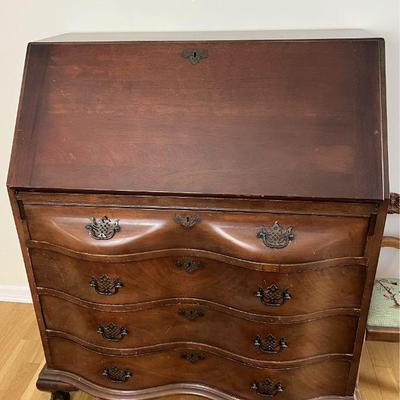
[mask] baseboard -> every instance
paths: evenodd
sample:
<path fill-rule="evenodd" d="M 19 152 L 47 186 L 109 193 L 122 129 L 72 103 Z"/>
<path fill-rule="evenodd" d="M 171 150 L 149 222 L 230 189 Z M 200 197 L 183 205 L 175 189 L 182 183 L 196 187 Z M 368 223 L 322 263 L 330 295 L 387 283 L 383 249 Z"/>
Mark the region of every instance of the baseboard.
<path fill-rule="evenodd" d="M 29 286 L 0 285 L 0 302 L 9 302 L 28 303 L 32 303 L 32 298 L 30 292 Z"/>

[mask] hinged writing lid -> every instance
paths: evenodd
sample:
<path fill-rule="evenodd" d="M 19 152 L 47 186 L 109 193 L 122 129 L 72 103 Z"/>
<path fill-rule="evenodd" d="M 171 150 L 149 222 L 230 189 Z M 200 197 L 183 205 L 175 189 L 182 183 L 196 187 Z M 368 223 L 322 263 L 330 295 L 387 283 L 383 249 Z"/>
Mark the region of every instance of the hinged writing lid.
<path fill-rule="evenodd" d="M 213 41 L 195 42 L 123 42 L 33 43 L 29 47 L 8 185 L 16 188 L 151 193 L 194 194 L 228 196 L 251 196 L 380 200 L 387 197 L 386 169 L 383 43 L 382 39 L 334 40 Z"/>

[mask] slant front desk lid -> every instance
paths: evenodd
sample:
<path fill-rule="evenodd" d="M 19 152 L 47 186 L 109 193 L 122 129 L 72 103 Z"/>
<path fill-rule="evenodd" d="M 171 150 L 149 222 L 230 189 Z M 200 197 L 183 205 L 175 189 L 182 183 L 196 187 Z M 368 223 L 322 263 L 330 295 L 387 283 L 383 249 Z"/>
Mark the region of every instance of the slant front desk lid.
<path fill-rule="evenodd" d="M 8 183 L 9 187 L 43 190 L 122 192 L 141 193 L 198 194 L 216 196 L 319 198 L 323 199 L 378 200 L 387 198 L 385 97 L 384 80 L 384 44 L 382 39 L 367 39 L 198 41 L 160 41 L 38 42 L 29 44 Z"/>

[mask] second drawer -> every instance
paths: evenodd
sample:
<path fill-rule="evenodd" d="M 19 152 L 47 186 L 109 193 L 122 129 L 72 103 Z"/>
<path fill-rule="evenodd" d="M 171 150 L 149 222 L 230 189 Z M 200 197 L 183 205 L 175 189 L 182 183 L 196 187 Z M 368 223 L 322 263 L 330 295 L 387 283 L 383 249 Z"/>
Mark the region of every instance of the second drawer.
<path fill-rule="evenodd" d="M 131 262 L 97 262 L 82 260 L 50 251 L 30 249 L 37 286 L 67 293 L 82 300 L 104 304 L 133 304 L 177 298 L 185 298 L 200 299 L 234 308 L 241 311 L 257 314 L 291 316 L 342 308 L 359 308 L 363 291 L 366 269 L 359 259 L 340 259 L 333 262 L 319 262 L 305 265 L 280 266 L 271 264 L 270 269 L 279 272 L 270 272 L 252 269 L 259 268 L 260 264 L 245 267 L 200 257 L 184 255 Z"/>

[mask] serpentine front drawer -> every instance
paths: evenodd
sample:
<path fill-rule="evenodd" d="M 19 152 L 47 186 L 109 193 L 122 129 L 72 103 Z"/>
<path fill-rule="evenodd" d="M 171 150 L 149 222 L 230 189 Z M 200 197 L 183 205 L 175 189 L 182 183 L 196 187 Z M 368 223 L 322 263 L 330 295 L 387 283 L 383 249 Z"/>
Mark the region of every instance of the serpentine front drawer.
<path fill-rule="evenodd" d="M 52 292 L 43 292 L 40 297 L 47 331 L 49 335 L 74 339 L 110 354 L 131 354 L 137 351 L 155 348 L 164 349 L 184 343 L 188 338 L 201 349 L 216 351 L 223 355 L 245 363 L 251 360 L 277 362 L 282 361 L 297 362 L 309 357 L 324 361 L 334 354 L 349 355 L 353 353 L 354 341 L 358 320 L 358 314 L 352 310 L 342 310 L 340 316 L 333 313 L 322 316 L 303 316 L 293 323 L 284 319 L 278 321 L 262 316 L 254 317 L 244 313 L 237 313 L 221 308 L 217 310 L 195 301 L 179 302 L 168 304 L 160 304 L 153 307 L 127 307 L 116 312 L 112 307 L 89 308 L 86 303 L 74 302 L 58 297 Z M 335 340 L 331 337 L 335 331 Z"/>
<path fill-rule="evenodd" d="M 194 382 L 201 386 L 206 385 L 220 392 L 231 394 L 236 393 L 241 399 L 252 400 L 265 396 L 269 397 L 276 396 L 285 400 L 294 399 L 303 400 L 325 396 L 344 396 L 346 392 L 346 377 L 349 372 L 350 364 L 349 360 L 334 357 L 323 362 L 313 362 L 300 368 L 262 368 L 256 363 L 248 363 L 244 364 L 207 351 L 199 350 L 188 345 L 168 350 L 127 357 L 103 355 L 75 344 L 68 340 L 53 337 L 49 341 L 53 360 L 51 367 L 56 369 L 69 371 L 74 364 L 73 373 L 83 378 L 83 383 L 92 382 L 106 388 L 105 393 L 111 395 L 113 390 L 126 391 L 126 395 L 134 395 L 136 391 L 142 390 L 148 387 L 166 387 L 175 383 L 177 375 L 182 377 L 182 384 Z M 172 362 L 175 368 L 169 368 Z"/>
<path fill-rule="evenodd" d="M 181 248 L 203 250 L 236 258 L 269 263 L 297 263 L 344 257 L 358 257 L 363 255 L 369 220 L 363 217 L 284 214 L 191 211 L 183 210 L 149 210 L 118 208 L 67 207 L 32 205 L 26 205 L 25 211 L 31 239 L 51 244 L 81 253 L 108 255 L 123 255 L 150 252 L 156 255 L 161 251 Z"/>
<path fill-rule="evenodd" d="M 145 259 L 136 261 L 126 261 L 112 262 L 101 260 L 91 261 L 32 247 L 30 251 L 37 287 L 48 289 L 91 303 L 116 305 L 124 305 L 154 302 L 162 303 L 177 298 L 190 298 L 234 308 L 244 312 L 268 315 L 286 316 L 319 312 L 344 308 L 353 309 L 360 309 L 366 274 L 366 260 L 362 258 L 347 258 L 300 264 L 283 265 L 252 263 L 234 263 L 196 256 L 196 252 L 176 252 L 175 256 Z"/>

